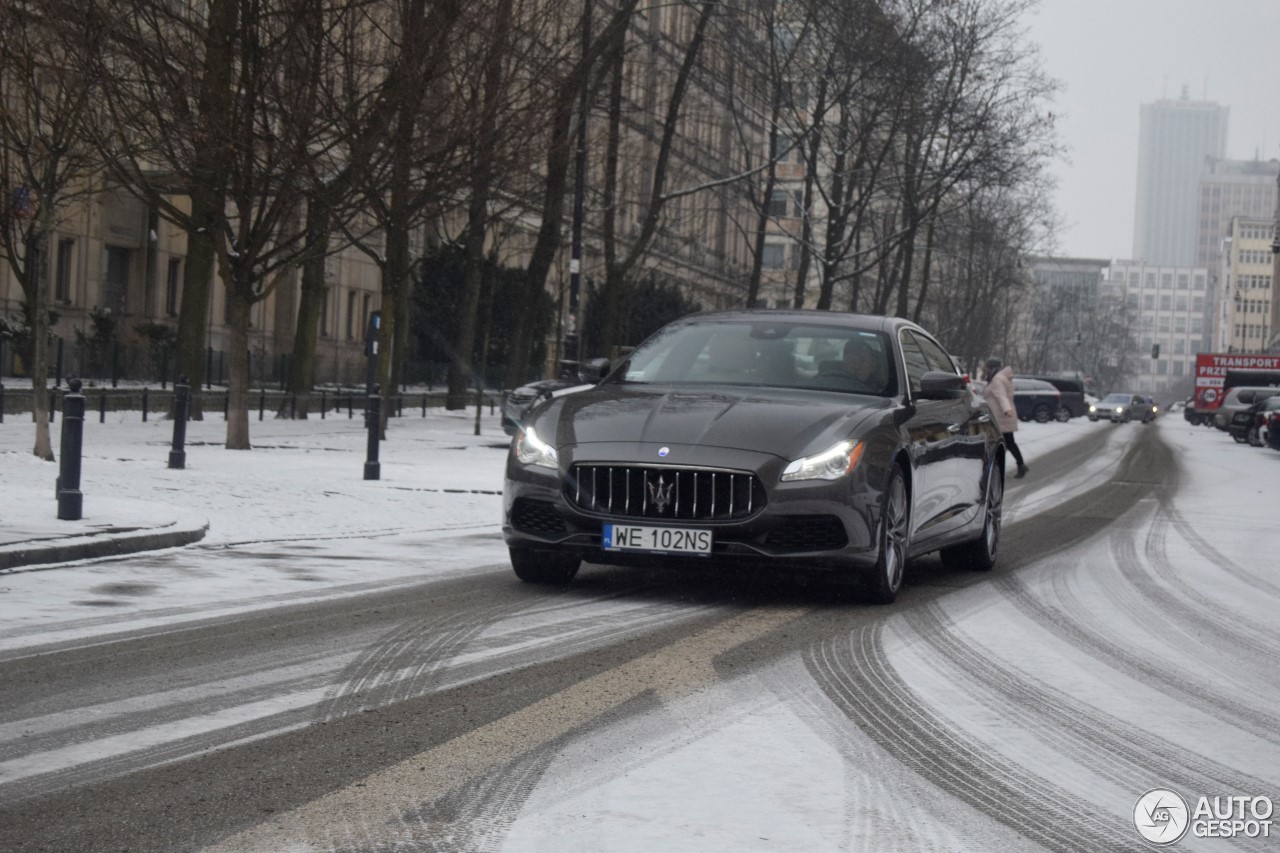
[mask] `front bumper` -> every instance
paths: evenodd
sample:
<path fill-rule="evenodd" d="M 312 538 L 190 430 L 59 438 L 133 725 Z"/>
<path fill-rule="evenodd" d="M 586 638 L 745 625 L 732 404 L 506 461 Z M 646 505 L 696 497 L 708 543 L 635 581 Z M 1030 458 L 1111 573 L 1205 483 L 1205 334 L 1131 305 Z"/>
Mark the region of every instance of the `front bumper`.
<path fill-rule="evenodd" d="M 877 557 L 875 527 L 879 516 L 880 492 L 867 483 L 881 480 L 860 468 L 841 480 L 780 482 L 784 461 L 761 454 L 704 448 L 702 464 L 715 469 L 754 472 L 764 486 L 766 503 L 745 518 L 723 521 L 632 516 L 583 510 L 570 500 L 563 482 L 570 463 L 562 460 L 562 471 L 520 465 L 509 458 L 504 494 L 503 537 L 510 548 L 574 553 L 587 562 L 622 565 L 670 565 L 689 562 L 703 565 L 784 567 L 808 570 L 842 570 L 871 568 Z M 607 550 L 602 547 L 603 524 L 613 523 L 709 530 L 712 535 L 712 553 L 709 557 Z M 609 456 L 595 452 L 601 461 Z"/>

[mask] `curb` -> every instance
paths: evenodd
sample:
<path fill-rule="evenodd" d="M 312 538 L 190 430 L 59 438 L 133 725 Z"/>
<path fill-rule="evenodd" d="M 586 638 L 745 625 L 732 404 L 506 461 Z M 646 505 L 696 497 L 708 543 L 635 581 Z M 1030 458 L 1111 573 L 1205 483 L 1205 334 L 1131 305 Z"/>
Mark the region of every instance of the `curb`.
<path fill-rule="evenodd" d="M 187 545 L 202 540 L 208 529 L 208 522 L 200 527 L 168 530 L 154 530 L 136 535 L 87 537 L 78 541 L 65 540 L 33 547 L 13 547 L 0 551 L 0 571 L 5 573 L 19 570 L 24 567 L 102 558 Z"/>

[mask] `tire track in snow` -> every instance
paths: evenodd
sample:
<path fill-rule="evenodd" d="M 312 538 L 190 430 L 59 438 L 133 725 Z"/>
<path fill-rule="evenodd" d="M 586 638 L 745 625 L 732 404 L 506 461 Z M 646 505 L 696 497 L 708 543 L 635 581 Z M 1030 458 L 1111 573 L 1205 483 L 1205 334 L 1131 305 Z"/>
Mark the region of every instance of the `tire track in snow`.
<path fill-rule="evenodd" d="M 1133 845 L 1117 842 L 1132 836 L 1132 828 L 1099 815 L 1097 809 L 1035 774 L 990 752 L 981 744 L 956 731 L 950 722 L 934 713 L 892 667 L 885 654 L 882 642 L 883 622 L 860 629 L 849 636 L 808 648 L 805 653 L 805 665 L 824 691 L 846 716 L 887 752 L 937 786 L 1049 850 L 1067 853 L 1131 849 Z"/>
<path fill-rule="evenodd" d="M 934 603 L 910 612 L 906 620 L 936 659 L 946 663 L 939 668 L 966 678 L 965 692 L 1004 719 L 1009 719 L 1053 747 L 1066 759 L 1086 764 L 1094 772 L 1138 793 L 1148 788 L 1153 775 L 1176 789 L 1194 791 L 1232 790 L 1241 791 L 1270 791 L 1270 782 L 1201 756 L 1183 746 L 1151 734 L 1046 683 L 1015 666 L 1000 663 L 990 649 L 962 634 L 940 606 Z"/>
<path fill-rule="evenodd" d="M 1082 623 L 1073 614 L 1091 612 L 1085 604 L 1077 600 L 1057 577 L 1053 582 L 1054 594 L 1064 603 L 1065 607 L 1056 607 L 1036 597 L 1021 579 L 1011 573 L 994 581 L 995 588 L 1030 619 L 1082 653 L 1151 688 L 1163 693 L 1176 701 L 1190 705 L 1213 717 L 1223 717 L 1260 738 L 1272 743 L 1280 743 L 1280 718 L 1220 695 L 1213 684 L 1189 677 L 1167 662 L 1153 663 L 1150 658 L 1112 640 Z"/>

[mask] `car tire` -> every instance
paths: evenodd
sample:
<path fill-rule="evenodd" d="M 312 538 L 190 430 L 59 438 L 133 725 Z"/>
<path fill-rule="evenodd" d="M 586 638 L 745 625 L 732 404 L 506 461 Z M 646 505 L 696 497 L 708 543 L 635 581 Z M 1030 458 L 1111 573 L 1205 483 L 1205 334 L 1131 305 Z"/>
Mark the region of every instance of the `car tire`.
<path fill-rule="evenodd" d="M 1050 406 L 1042 404 L 1034 408 L 1032 416 L 1034 420 L 1039 423 L 1046 423 L 1052 419 L 1054 413 Z"/>
<path fill-rule="evenodd" d="M 1061 423 L 1068 422 L 1072 416 L 1070 409 L 1061 405 L 1055 414 L 1055 420 Z"/>
<path fill-rule="evenodd" d="M 1246 434 L 1246 438 L 1249 444 L 1254 447 L 1261 447 L 1265 445 L 1259 433 L 1259 429 L 1255 426 L 1250 428 Z"/>
<path fill-rule="evenodd" d="M 944 566 L 952 570 L 989 571 L 994 567 L 998 550 L 1002 524 L 1004 485 L 1003 465 L 993 464 L 987 479 L 984 520 L 980 537 L 970 542 L 940 550 L 940 556 Z"/>
<path fill-rule="evenodd" d="M 902 584 L 909 545 L 909 505 L 904 477 L 900 468 L 895 463 L 891 468 L 884 493 L 877 533 L 879 552 L 875 565 L 864 579 L 864 585 L 860 592 L 860 598 L 868 603 L 881 604 L 892 604 Z"/>
<path fill-rule="evenodd" d="M 1237 443 L 1243 444 L 1247 443 L 1247 438 L 1242 435 L 1233 434 L 1232 436 L 1233 440 Z"/>
<path fill-rule="evenodd" d="M 574 579 L 582 562 L 578 556 L 559 552 L 519 548 L 509 548 L 510 559 L 514 573 L 522 582 L 549 585 L 565 585 Z"/>

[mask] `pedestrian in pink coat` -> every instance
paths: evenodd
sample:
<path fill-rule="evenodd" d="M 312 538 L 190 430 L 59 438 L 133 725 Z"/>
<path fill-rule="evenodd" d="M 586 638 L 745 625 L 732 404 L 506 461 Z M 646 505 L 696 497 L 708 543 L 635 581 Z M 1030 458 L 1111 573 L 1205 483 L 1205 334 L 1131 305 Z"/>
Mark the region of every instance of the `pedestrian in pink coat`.
<path fill-rule="evenodd" d="M 986 384 L 983 390 L 983 395 L 1002 433 L 1005 446 L 1017 464 L 1016 478 L 1023 478 L 1029 470 L 1017 445 L 1014 434 L 1018 427 L 1018 422 L 1012 380 L 1014 370 L 1010 367 L 1004 367 L 1000 358 L 992 357 L 986 360 Z"/>

